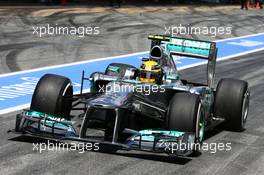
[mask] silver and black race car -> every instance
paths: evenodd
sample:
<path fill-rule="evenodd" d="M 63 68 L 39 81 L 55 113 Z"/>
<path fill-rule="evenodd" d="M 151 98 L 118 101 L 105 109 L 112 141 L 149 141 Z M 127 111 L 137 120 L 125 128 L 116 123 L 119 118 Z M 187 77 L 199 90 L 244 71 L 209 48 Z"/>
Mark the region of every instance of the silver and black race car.
<path fill-rule="evenodd" d="M 132 150 L 132 149 L 155 152 L 162 152 L 180 156 L 190 155 L 195 149 L 194 145 L 203 143 L 205 132 L 220 125 L 225 129 L 241 132 L 244 128 L 248 113 L 250 93 L 247 82 L 235 79 L 221 79 L 216 88 L 213 87 L 217 52 L 216 44 L 212 42 L 182 38 L 159 35 L 150 35 L 151 47 L 149 58 L 142 58 L 142 65 L 138 68 L 131 65 L 116 63 L 111 63 L 104 72 L 93 72 L 88 79 L 83 72 L 81 89 L 80 94 L 74 95 L 70 79 L 59 75 L 47 74 L 40 79 L 35 89 L 29 110 L 25 110 L 16 117 L 15 131 L 24 134 L 62 141 L 97 142 L 102 144 L 116 146 L 120 149 Z M 175 56 L 196 58 L 208 60 L 207 69 L 207 84 L 191 82 L 181 78 L 174 61 Z M 83 84 L 89 80 L 90 91 L 83 94 Z M 173 147 L 180 144 L 188 144 L 184 149 L 174 149 Z"/>

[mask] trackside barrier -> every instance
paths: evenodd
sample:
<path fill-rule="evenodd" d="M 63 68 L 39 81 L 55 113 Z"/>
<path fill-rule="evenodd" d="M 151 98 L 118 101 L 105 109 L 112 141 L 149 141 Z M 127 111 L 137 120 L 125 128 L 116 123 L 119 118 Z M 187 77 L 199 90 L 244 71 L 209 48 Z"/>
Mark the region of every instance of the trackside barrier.
<path fill-rule="evenodd" d="M 247 3 L 247 7 L 250 8 L 255 8 L 256 10 L 260 10 L 262 7 L 261 3 L 264 1 L 257 1 L 257 2 L 252 0 L 248 0 Z"/>
<path fill-rule="evenodd" d="M 67 1 L 68 0 L 60 0 L 60 4 L 62 5 L 66 5 Z"/>

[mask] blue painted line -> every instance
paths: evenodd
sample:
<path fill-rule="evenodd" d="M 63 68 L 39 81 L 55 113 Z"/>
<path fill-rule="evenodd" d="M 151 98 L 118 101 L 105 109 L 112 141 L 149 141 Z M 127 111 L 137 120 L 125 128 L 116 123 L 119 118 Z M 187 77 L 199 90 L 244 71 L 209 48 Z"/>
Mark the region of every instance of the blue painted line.
<path fill-rule="evenodd" d="M 12 108 L 12 109 L 25 104 L 30 103 L 33 91 L 37 81 L 41 76 L 47 73 L 59 74 L 70 78 L 74 85 L 74 91 L 79 91 L 80 87 L 81 77 L 81 73 L 83 69 L 88 77 L 92 72 L 97 71 L 104 71 L 108 64 L 115 62 L 130 64 L 138 67 L 141 63 L 141 57 L 149 56 L 147 52 L 143 53 L 137 53 L 129 55 L 124 56 L 112 57 L 108 59 L 102 59 L 92 60 L 80 63 L 75 63 L 67 65 L 52 66 L 51 68 L 44 68 L 44 69 L 24 71 L 15 73 L 0 75 L 0 114 L 5 112 Z M 264 32 L 263 34 L 227 39 L 217 42 L 218 52 L 218 59 L 235 56 L 236 55 L 241 55 L 257 50 L 264 50 Z M 188 58 L 181 58 L 175 60 L 178 68 L 183 68 L 187 66 L 195 65 L 203 62 L 204 60 Z"/>

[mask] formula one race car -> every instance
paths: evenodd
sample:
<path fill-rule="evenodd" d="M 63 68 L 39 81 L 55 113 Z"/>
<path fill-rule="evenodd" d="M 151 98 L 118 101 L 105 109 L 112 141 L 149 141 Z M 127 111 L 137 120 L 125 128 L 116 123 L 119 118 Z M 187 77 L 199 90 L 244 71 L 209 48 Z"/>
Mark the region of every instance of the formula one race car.
<path fill-rule="evenodd" d="M 222 128 L 235 131 L 243 131 L 248 113 L 250 95 L 247 82 L 234 79 L 221 79 L 215 89 L 213 88 L 217 51 L 216 44 L 212 42 L 159 35 L 150 35 L 151 47 L 149 58 L 142 58 L 143 64 L 138 68 L 131 65 L 116 63 L 111 63 L 104 72 L 93 72 L 89 78 L 84 77 L 84 71 L 82 77 L 81 91 L 79 95 L 73 95 L 73 90 L 71 82 L 68 78 L 59 75 L 47 74 L 40 79 L 35 89 L 32 99 L 30 108 L 17 115 L 15 131 L 20 133 L 63 141 L 90 142 L 116 146 L 120 149 L 129 150 L 133 149 L 145 151 L 168 153 L 179 156 L 185 156 L 191 154 L 195 149 L 194 145 L 203 143 L 205 132 L 221 124 Z M 208 60 L 207 69 L 207 84 L 203 84 L 192 82 L 182 79 L 177 70 L 174 61 L 174 56 L 198 58 Z M 83 93 L 83 85 L 88 79 L 90 83 L 90 93 Z M 173 146 L 184 143 L 190 145 L 182 149 L 174 149 Z"/>

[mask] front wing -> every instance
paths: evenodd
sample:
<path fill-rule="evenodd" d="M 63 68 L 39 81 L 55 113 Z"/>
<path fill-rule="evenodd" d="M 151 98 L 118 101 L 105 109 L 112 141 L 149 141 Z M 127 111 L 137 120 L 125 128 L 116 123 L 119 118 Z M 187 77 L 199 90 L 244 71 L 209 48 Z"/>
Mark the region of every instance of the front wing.
<path fill-rule="evenodd" d="M 67 120 L 60 117 L 50 115 L 34 111 L 26 110 L 17 115 L 15 132 L 24 134 L 36 137 L 68 143 L 74 142 L 93 143 L 98 143 L 103 145 L 116 146 L 117 149 L 130 150 L 136 150 L 152 152 L 159 153 L 166 153 L 170 155 L 179 156 L 186 156 L 192 153 L 193 151 L 195 137 L 194 133 L 181 132 L 177 131 L 159 130 L 148 129 L 139 131 L 130 131 L 131 136 L 123 143 L 107 141 L 101 139 L 89 138 L 80 138 L 74 127 L 73 122 Z M 125 129 L 124 132 L 129 132 L 129 129 Z"/>

